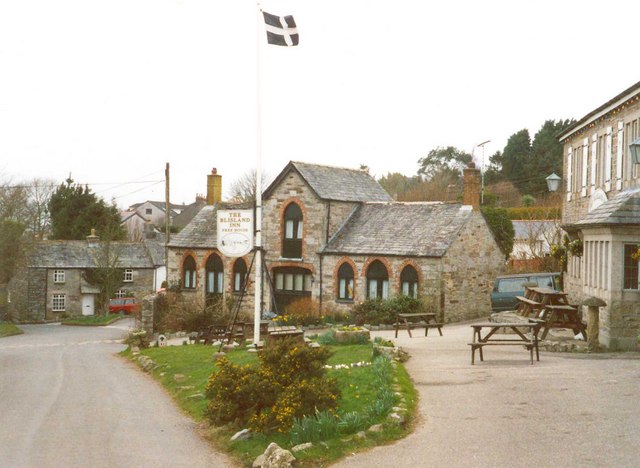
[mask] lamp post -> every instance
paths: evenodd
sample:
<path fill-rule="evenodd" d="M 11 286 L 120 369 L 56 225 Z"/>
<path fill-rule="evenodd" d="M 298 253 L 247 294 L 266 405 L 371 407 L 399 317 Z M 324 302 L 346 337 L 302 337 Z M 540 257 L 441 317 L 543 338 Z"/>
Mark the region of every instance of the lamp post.
<path fill-rule="evenodd" d="M 550 192 L 557 192 L 560 187 L 561 182 L 562 180 L 557 174 L 553 173 L 547 177 L 546 178 L 547 185 Z"/>
<path fill-rule="evenodd" d="M 639 138 L 629 144 L 629 147 L 631 155 L 631 160 L 633 164 L 640 164 L 640 138 Z"/>
<path fill-rule="evenodd" d="M 491 142 L 491 140 L 487 140 L 479 144 L 475 145 L 472 151 L 472 158 L 476 147 L 481 147 L 482 149 L 481 175 L 481 199 L 480 204 L 483 205 L 484 201 L 484 172 L 485 158 L 484 160 L 485 154 L 484 147 L 486 144 Z"/>

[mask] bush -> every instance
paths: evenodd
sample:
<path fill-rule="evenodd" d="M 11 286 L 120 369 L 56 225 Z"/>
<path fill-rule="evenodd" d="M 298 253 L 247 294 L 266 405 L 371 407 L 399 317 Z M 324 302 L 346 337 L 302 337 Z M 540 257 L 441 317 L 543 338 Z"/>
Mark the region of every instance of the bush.
<path fill-rule="evenodd" d="M 247 366 L 238 366 L 223 358 L 218 361 L 219 370 L 210 377 L 206 392 L 209 402 L 206 415 L 215 426 L 233 423 L 239 426 L 247 425 L 252 431 L 268 433 L 274 431 L 285 432 L 290 430 L 295 420 L 313 414 L 317 411 L 331 410 L 336 407 L 339 390 L 335 379 L 328 378 L 324 367 L 331 353 L 328 348 L 311 348 L 301 344 L 295 340 L 282 340 L 268 344 L 259 355 L 260 364 L 257 369 Z"/>
<path fill-rule="evenodd" d="M 354 306 L 352 310 L 353 319 L 356 325 L 371 324 L 392 324 L 396 322 L 397 314 L 402 313 L 416 313 L 432 311 L 434 308 L 422 300 L 403 295 L 399 295 L 387 300 L 367 300 Z"/>
<path fill-rule="evenodd" d="M 487 207 L 483 207 L 481 211 L 495 239 L 503 253 L 507 256 L 510 255 L 513 249 L 513 243 L 515 234 L 513 225 L 506 209 L 502 208 Z"/>
<path fill-rule="evenodd" d="M 286 313 L 276 320 L 283 324 L 289 325 L 302 326 L 313 325 L 322 323 L 322 318 L 319 311 L 320 309 L 318 301 L 309 297 L 305 297 L 295 301 L 288 305 L 286 309 Z"/>
<path fill-rule="evenodd" d="M 157 296 L 154 305 L 154 329 L 163 332 L 169 332 L 184 331 L 188 332 L 199 331 L 211 325 L 216 324 L 227 323 L 230 318 L 230 312 L 233 307 L 233 298 L 229 298 L 226 302 L 218 301 L 211 305 L 204 307 L 198 304 L 184 299 L 180 292 L 168 291 Z"/>
<path fill-rule="evenodd" d="M 145 330 L 141 329 L 134 329 L 129 332 L 127 337 L 123 342 L 130 347 L 137 347 L 141 349 L 149 347 L 150 343 Z"/>

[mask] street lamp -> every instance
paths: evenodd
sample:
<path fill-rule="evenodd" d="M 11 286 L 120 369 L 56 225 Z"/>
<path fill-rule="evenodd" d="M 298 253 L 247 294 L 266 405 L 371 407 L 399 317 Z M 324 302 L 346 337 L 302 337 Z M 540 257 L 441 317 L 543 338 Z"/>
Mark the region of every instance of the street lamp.
<path fill-rule="evenodd" d="M 557 192 L 560 187 L 561 180 L 562 180 L 559 176 L 554 173 L 553 173 L 547 177 L 546 178 L 548 188 L 550 192 Z"/>
<path fill-rule="evenodd" d="M 638 138 L 629 145 L 629 147 L 631 155 L 631 160 L 633 164 L 640 164 L 640 138 Z"/>

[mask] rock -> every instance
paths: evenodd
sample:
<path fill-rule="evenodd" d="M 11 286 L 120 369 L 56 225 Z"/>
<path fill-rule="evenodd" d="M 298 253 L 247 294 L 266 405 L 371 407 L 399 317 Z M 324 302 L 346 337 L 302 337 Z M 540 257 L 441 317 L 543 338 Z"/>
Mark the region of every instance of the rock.
<path fill-rule="evenodd" d="M 309 442 L 307 443 L 305 443 L 297 445 L 291 448 L 291 451 L 295 453 L 297 452 L 306 450 L 313 447 L 313 443 Z"/>
<path fill-rule="evenodd" d="M 359 439 L 365 439 L 366 437 L 366 433 L 364 431 L 360 431 L 354 435 L 354 438 Z"/>
<path fill-rule="evenodd" d="M 292 467 L 296 459 L 295 458 L 290 451 L 281 448 L 276 443 L 272 442 L 267 448 L 262 456 L 259 456 L 254 462 L 252 466 L 254 467 L 269 468 L 287 468 Z M 259 459 L 263 456 L 263 460 Z"/>
<path fill-rule="evenodd" d="M 173 377 L 175 382 L 181 383 L 186 381 L 187 379 L 187 377 L 185 375 L 181 374 L 174 374 L 174 376 Z"/>
<path fill-rule="evenodd" d="M 217 352 L 213 354 L 212 359 L 215 361 L 226 355 L 226 353 L 224 352 Z"/>
<path fill-rule="evenodd" d="M 398 424 L 403 424 L 405 421 L 405 417 L 395 412 L 388 415 L 388 419 Z"/>
<path fill-rule="evenodd" d="M 132 346 L 131 349 L 132 354 L 136 355 L 139 354 L 140 350 L 141 349 L 137 346 Z"/>
<path fill-rule="evenodd" d="M 229 352 L 234 350 L 234 345 L 232 344 L 227 344 L 223 346 L 222 349 L 225 352 Z"/>
<path fill-rule="evenodd" d="M 206 396 L 202 393 L 197 393 L 195 394 L 190 395 L 186 398 L 193 400 L 198 400 L 206 398 L 204 397 Z"/>
<path fill-rule="evenodd" d="M 230 439 L 230 441 L 237 441 L 248 440 L 252 435 L 250 431 L 250 430 L 246 428 L 242 430 L 233 435 Z"/>
<path fill-rule="evenodd" d="M 370 426 L 367 430 L 367 432 L 376 433 L 382 432 L 383 430 L 383 425 L 381 424 L 377 424 Z"/>
<path fill-rule="evenodd" d="M 320 344 L 316 342 L 313 342 L 308 345 L 312 348 L 318 348 L 322 346 Z"/>
<path fill-rule="evenodd" d="M 406 408 L 398 406 L 395 406 L 391 409 L 395 412 L 401 412 L 406 411 Z"/>
<path fill-rule="evenodd" d="M 196 387 L 192 385 L 188 386 L 182 386 L 178 387 L 179 392 L 180 391 L 188 390 L 192 390 Z"/>
<path fill-rule="evenodd" d="M 265 456 L 263 455 L 259 455 L 254 461 L 252 465 L 252 468 L 262 468 L 264 464 L 265 460 Z"/>

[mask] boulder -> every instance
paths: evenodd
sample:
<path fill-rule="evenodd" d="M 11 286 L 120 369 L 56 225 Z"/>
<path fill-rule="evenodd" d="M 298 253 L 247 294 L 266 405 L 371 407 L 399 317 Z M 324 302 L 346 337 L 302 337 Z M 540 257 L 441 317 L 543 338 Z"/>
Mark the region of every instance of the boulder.
<path fill-rule="evenodd" d="M 306 450 L 313 447 L 313 443 L 309 442 L 307 443 L 305 443 L 297 445 L 291 448 L 291 452 L 295 453 L 298 452 Z"/>
<path fill-rule="evenodd" d="M 242 430 L 233 435 L 230 439 L 230 441 L 237 441 L 248 440 L 251 436 L 252 435 L 250 431 L 250 430 L 246 428 Z"/>
<path fill-rule="evenodd" d="M 261 456 L 257 457 L 252 466 L 255 468 L 291 468 L 296 459 L 295 458 L 290 451 L 281 448 L 276 443 L 272 442 Z"/>

